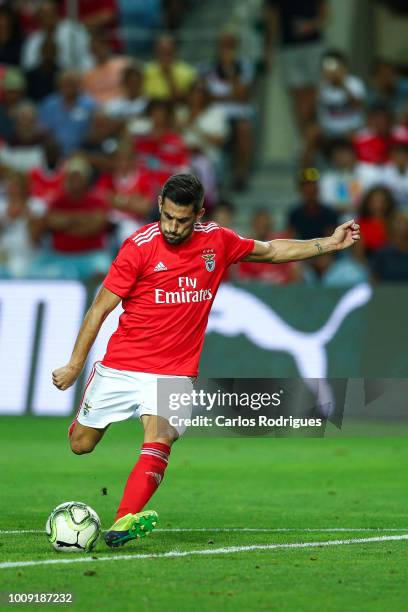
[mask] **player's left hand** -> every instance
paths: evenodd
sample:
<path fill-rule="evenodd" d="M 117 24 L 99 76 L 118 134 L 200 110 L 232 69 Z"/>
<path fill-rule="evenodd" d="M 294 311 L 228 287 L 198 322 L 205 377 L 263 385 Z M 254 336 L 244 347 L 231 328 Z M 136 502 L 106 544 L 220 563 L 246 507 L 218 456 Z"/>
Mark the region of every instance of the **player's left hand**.
<path fill-rule="evenodd" d="M 348 248 L 360 239 L 360 226 L 352 219 L 337 227 L 331 237 L 337 250 L 342 250 Z"/>

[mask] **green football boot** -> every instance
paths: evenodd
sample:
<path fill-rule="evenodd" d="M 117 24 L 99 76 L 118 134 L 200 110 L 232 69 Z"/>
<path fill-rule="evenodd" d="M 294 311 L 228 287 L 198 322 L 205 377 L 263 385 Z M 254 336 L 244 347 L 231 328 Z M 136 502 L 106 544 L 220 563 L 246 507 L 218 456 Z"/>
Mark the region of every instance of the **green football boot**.
<path fill-rule="evenodd" d="M 104 537 L 106 544 L 111 547 L 118 547 L 133 539 L 143 538 L 155 529 L 158 519 L 158 513 L 152 510 L 148 510 L 134 514 L 129 513 L 117 520 L 105 534 Z"/>

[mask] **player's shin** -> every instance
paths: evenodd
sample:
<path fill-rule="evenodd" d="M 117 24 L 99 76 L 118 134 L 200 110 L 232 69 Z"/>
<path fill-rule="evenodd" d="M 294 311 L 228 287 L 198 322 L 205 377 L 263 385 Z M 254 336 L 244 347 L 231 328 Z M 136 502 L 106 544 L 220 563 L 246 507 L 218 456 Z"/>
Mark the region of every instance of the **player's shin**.
<path fill-rule="evenodd" d="M 153 442 L 143 444 L 141 450 L 140 458 L 135 465 L 128 478 L 121 501 L 116 514 L 115 521 L 129 513 L 134 514 L 141 511 L 154 493 L 163 479 L 165 470 L 167 466 L 171 447 L 163 443 Z"/>

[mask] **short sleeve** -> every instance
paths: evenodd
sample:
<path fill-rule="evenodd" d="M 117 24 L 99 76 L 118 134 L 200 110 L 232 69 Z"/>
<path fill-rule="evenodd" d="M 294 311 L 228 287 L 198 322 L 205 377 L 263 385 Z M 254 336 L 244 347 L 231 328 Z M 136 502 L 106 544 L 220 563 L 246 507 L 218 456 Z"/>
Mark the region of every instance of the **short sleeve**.
<path fill-rule="evenodd" d="M 240 235 L 227 228 L 221 228 L 223 236 L 225 247 L 226 265 L 229 266 L 232 264 L 236 263 L 251 253 L 254 247 L 254 240 L 241 237 Z"/>
<path fill-rule="evenodd" d="M 115 259 L 112 263 L 107 275 L 103 282 L 103 286 L 120 297 L 125 298 L 129 296 L 140 274 L 142 264 L 140 252 L 135 244 L 131 240 L 127 239 L 122 246 Z"/>

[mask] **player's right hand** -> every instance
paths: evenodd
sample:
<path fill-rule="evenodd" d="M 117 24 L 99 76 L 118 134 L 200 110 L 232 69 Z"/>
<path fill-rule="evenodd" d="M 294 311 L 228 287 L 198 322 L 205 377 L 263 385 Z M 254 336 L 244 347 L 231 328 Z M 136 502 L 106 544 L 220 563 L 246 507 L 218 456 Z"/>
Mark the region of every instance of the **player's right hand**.
<path fill-rule="evenodd" d="M 62 390 L 66 390 L 74 384 L 78 377 L 81 371 L 82 370 L 69 364 L 57 369 L 52 372 L 52 379 L 53 383 L 58 389 Z"/>

